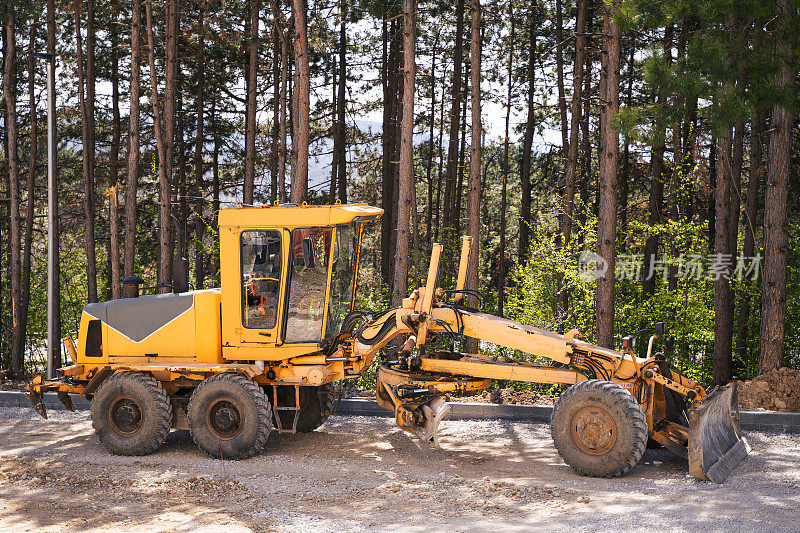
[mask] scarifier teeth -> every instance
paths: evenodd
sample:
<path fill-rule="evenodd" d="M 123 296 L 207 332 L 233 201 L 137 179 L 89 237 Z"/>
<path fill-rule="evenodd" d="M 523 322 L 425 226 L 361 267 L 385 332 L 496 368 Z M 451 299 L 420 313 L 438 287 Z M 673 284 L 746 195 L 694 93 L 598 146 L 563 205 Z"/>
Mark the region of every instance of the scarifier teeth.
<path fill-rule="evenodd" d="M 72 401 L 68 393 L 63 391 L 57 391 L 57 396 L 60 402 L 67 410 L 71 411 L 75 411 Z"/>
<path fill-rule="evenodd" d="M 30 387 L 26 395 L 34 408 L 43 418 L 47 419 L 47 415 L 45 406 L 43 400 L 43 393 L 40 391 L 32 387 Z"/>
<path fill-rule="evenodd" d="M 437 398 L 425 404 L 420 408 L 423 414 L 423 424 L 415 432 L 417 437 L 427 442 L 437 449 L 440 448 L 438 440 L 438 430 L 440 422 L 450 410 L 450 407 L 442 396 Z"/>
<path fill-rule="evenodd" d="M 733 383 L 722 387 L 718 387 L 702 400 L 700 404 L 689 412 L 689 437 L 688 448 L 689 470 L 694 477 L 718 483 L 723 482 L 746 457 L 750 451 L 750 446 L 741 435 L 739 419 L 737 385 Z"/>

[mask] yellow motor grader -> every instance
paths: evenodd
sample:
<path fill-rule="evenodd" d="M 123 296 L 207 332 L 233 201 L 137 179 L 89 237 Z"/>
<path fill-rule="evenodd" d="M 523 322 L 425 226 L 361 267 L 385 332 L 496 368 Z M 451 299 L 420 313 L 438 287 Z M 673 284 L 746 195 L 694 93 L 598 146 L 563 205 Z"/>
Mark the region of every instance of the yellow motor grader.
<path fill-rule="evenodd" d="M 143 455 L 156 451 L 172 428 L 188 429 L 197 445 L 214 458 L 241 459 L 258 454 L 272 430 L 284 433 L 313 431 L 333 413 L 337 392 L 332 383 L 359 376 L 383 353 L 377 376 L 377 401 L 393 413 L 400 428 L 436 446 L 438 425 L 449 409 L 444 396 L 487 389 L 493 379 L 568 385 L 554 407 L 551 423 L 553 441 L 562 459 L 581 475 L 621 476 L 638 463 L 650 438 L 687 459 L 690 473 L 701 480 L 722 481 L 750 451 L 740 433 L 736 389 L 730 386 L 710 391 L 672 370 L 661 354 L 653 354 L 653 341 L 664 332 L 661 324 L 652 331 L 645 358 L 635 355 L 632 337 L 624 338 L 621 352 L 580 341 L 577 330 L 561 335 L 493 316 L 465 304 L 465 283 L 471 239 L 464 236 L 455 289 L 436 288 L 442 246 L 434 243 L 426 284 L 412 292 L 398 307 L 379 312 L 355 309 L 364 226 L 380 217 L 384 211 L 365 204 L 338 204 L 323 206 L 236 207 L 219 212 L 221 289 L 189 291 L 185 259 L 176 258 L 173 292 L 85 305 L 81 319 L 77 347 L 70 337 L 63 339 L 72 361 L 52 381 L 38 377 L 29 385 L 29 396 L 36 410 L 46 418 L 42 393 L 54 390 L 65 407 L 72 408 L 69 394 L 80 394 L 91 400 L 92 424 L 102 443 L 114 454 Z M 455 341 L 437 344 L 453 347 L 468 337 L 553 361 L 551 366 L 480 354 L 431 349 L 437 336 Z M 138 291 L 141 278 L 125 280 Z"/>

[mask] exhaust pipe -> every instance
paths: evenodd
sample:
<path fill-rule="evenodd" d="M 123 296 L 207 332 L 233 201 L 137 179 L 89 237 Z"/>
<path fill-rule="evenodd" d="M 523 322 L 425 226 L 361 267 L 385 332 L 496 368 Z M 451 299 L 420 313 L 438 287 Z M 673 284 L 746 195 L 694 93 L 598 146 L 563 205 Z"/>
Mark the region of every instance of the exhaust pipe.
<path fill-rule="evenodd" d="M 183 229 L 180 224 L 178 219 L 172 214 L 169 215 L 173 224 L 174 224 L 176 237 L 176 248 L 173 257 L 172 271 L 173 283 L 173 292 L 178 293 L 187 292 L 189 289 L 188 276 L 189 278 L 189 266 L 187 258 L 183 257 L 184 243 Z"/>

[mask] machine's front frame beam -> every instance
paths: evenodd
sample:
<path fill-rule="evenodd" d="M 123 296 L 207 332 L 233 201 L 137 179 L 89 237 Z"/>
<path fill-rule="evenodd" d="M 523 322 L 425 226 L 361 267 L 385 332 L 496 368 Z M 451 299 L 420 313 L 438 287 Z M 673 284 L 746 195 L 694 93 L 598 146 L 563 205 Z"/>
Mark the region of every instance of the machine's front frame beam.
<path fill-rule="evenodd" d="M 569 369 L 521 363 L 487 362 L 470 360 L 466 357 L 458 360 L 441 359 L 422 357 L 421 361 L 420 370 L 424 371 L 484 378 L 538 383 L 561 384 L 574 384 L 586 380 L 587 376 L 575 370 Z"/>

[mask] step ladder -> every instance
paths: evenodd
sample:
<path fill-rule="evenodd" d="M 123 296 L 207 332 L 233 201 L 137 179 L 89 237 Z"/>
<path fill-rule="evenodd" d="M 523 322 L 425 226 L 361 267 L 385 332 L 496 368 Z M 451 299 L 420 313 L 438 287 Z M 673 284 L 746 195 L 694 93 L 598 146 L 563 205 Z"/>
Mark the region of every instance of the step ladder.
<path fill-rule="evenodd" d="M 300 412 L 300 385 L 293 385 L 294 389 L 294 404 L 290 405 L 280 406 L 278 399 L 278 389 L 279 385 L 271 385 L 273 390 L 273 401 L 272 403 L 277 430 L 279 434 L 292 434 L 296 433 Z M 291 429 L 285 428 L 284 429 L 280 415 L 281 411 L 294 411 L 294 415 Z"/>

